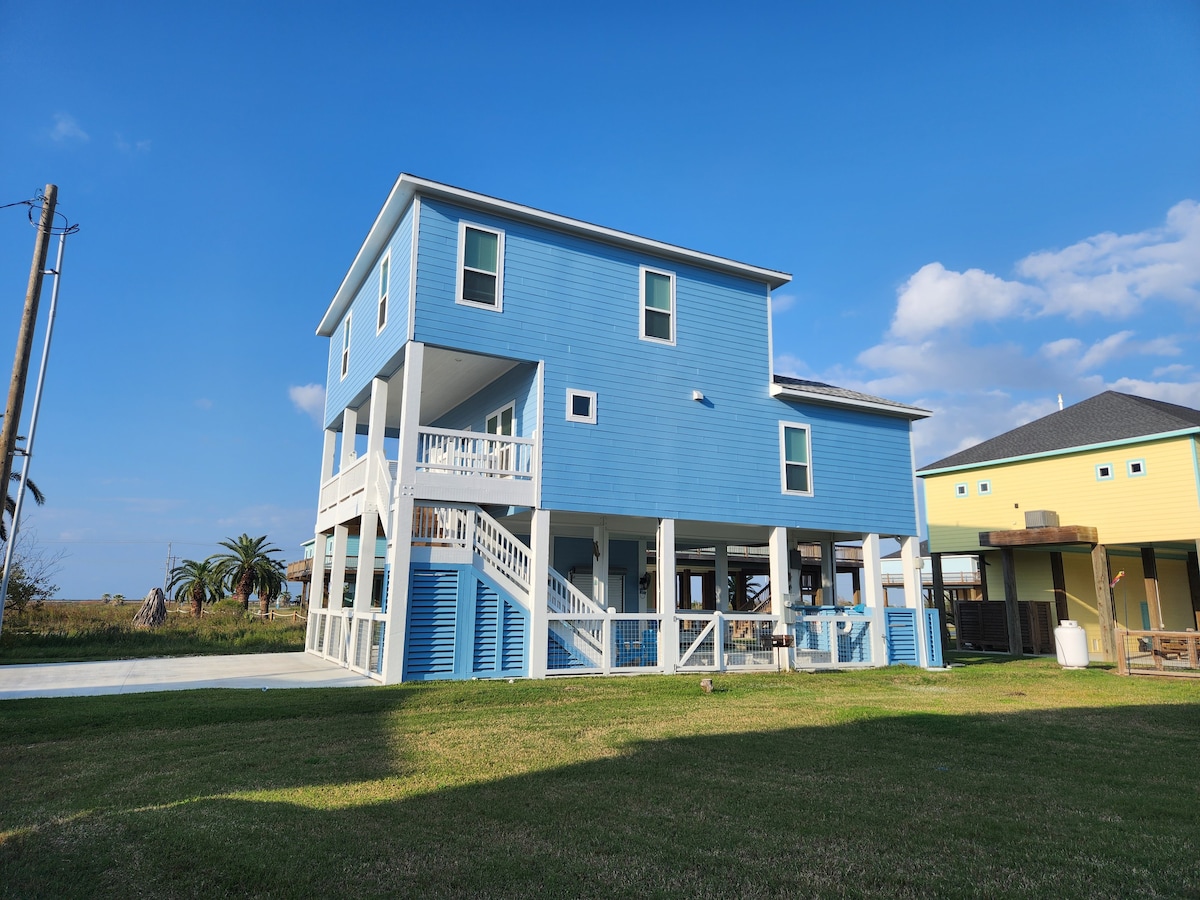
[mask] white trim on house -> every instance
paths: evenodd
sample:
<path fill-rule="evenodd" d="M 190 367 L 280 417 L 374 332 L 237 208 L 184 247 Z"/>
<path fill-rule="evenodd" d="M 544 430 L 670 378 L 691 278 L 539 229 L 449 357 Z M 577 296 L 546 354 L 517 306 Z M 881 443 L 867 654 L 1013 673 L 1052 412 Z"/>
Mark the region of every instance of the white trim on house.
<path fill-rule="evenodd" d="M 391 253 L 390 248 L 379 262 L 379 285 L 377 311 L 377 336 L 381 333 L 387 325 L 388 317 L 388 307 L 390 295 L 390 275 L 391 269 L 390 265 Z"/>
<path fill-rule="evenodd" d="M 503 310 L 504 231 L 460 219 L 458 231 L 458 247 L 457 254 L 455 300 L 457 304 L 499 312 Z M 465 266 L 466 235 L 468 230 L 496 236 L 497 240 L 496 255 L 496 271 L 492 272 L 482 269 Z M 465 287 L 465 273 L 468 269 L 472 272 L 487 275 L 495 278 L 494 302 L 490 303 L 468 299 L 463 296 Z"/>
<path fill-rule="evenodd" d="M 597 424 L 597 392 L 570 388 L 566 388 L 566 420 L 570 422 L 577 422 L 587 424 Z M 574 412 L 574 402 L 577 397 L 588 399 L 588 413 L 584 415 L 579 415 Z"/>
<path fill-rule="evenodd" d="M 515 399 L 503 405 L 485 417 L 485 433 L 494 434 L 501 436 L 516 436 L 517 429 L 517 419 L 515 411 Z M 502 415 L 506 411 L 511 411 L 510 423 L 512 431 L 507 434 L 501 431 L 493 432 L 488 431 L 487 425 L 494 417 L 497 421 L 497 428 L 502 427 L 503 421 Z"/>
<path fill-rule="evenodd" d="M 417 262 L 417 252 L 421 212 L 421 206 L 420 197 L 416 197 L 413 202 L 413 221 L 410 245 L 409 289 L 408 308 L 408 341 L 415 340 L 416 304 Z"/>
<path fill-rule="evenodd" d="M 676 342 L 676 322 L 677 316 L 676 287 L 677 281 L 675 272 L 644 265 L 639 267 L 639 338 L 645 341 L 674 346 Z M 646 293 L 647 275 L 651 274 L 668 278 L 669 284 L 669 310 L 663 310 L 657 307 L 648 307 Z M 648 311 L 660 315 L 667 315 L 669 319 L 669 339 L 648 335 L 646 325 L 646 315 Z"/>
<path fill-rule="evenodd" d="M 784 494 L 794 496 L 813 496 L 814 490 L 814 484 L 811 431 L 811 425 L 797 422 L 779 421 L 779 439 L 781 490 Z M 787 429 L 801 430 L 805 433 L 806 457 L 806 463 L 789 462 L 787 458 L 785 436 Z M 788 489 L 787 470 L 788 465 L 805 465 L 807 472 L 807 490 L 801 491 Z"/>
<path fill-rule="evenodd" d="M 398 177 L 317 329 L 318 336 L 331 336 L 346 307 L 369 270 L 369 263 L 376 258 L 409 205 L 422 195 L 441 199 L 614 245 L 731 274 L 767 284 L 774 289 L 792 280 L 790 274 L 747 264 L 577 220 L 402 173 Z"/>

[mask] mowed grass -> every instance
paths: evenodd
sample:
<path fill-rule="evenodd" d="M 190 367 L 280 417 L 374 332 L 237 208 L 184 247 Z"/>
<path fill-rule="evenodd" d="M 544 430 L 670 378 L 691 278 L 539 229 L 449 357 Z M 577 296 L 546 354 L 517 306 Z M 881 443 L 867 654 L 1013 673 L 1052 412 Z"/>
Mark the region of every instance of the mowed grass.
<path fill-rule="evenodd" d="M 6 897 L 258 896 L 265 897 L 1200 897 L 1200 684 L 1119 677 L 1102 670 L 1062 672 L 1049 660 L 977 662 L 944 674 L 898 669 L 849 673 L 716 676 L 716 693 L 702 694 L 697 676 L 447 683 L 379 688 L 253 692 L 227 690 L 0 702 L 0 891 Z"/>
<path fill-rule="evenodd" d="M 115 605 L 98 602 L 51 602 L 39 608 L 30 607 L 23 613 L 6 611 L 0 636 L 0 665 L 168 656 L 301 651 L 304 647 L 304 624 L 293 620 L 261 621 L 238 613 L 218 612 L 196 619 L 172 605 L 166 624 L 153 630 L 133 627 L 132 619 L 142 603 L 138 601 Z"/>

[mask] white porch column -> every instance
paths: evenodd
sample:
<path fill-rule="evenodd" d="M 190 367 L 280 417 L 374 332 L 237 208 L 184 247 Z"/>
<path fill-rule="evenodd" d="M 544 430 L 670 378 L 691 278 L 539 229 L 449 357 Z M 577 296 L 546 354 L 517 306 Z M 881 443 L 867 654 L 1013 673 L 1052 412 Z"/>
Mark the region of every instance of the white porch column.
<path fill-rule="evenodd" d="M 610 565 L 609 558 L 609 539 L 607 526 L 603 524 L 593 527 L 592 599 L 604 610 L 610 606 L 609 599 L 608 582 Z"/>
<path fill-rule="evenodd" d="M 326 562 L 327 534 L 318 532 L 315 536 L 313 561 L 310 586 L 309 610 L 320 609 L 325 605 L 324 584 L 326 569 Z"/>
<path fill-rule="evenodd" d="M 820 542 L 821 562 L 821 605 L 828 606 L 835 606 L 837 601 L 836 592 L 836 574 L 835 541 L 831 538 Z"/>
<path fill-rule="evenodd" d="M 901 539 L 901 558 L 905 607 L 916 610 L 915 626 L 918 644 L 918 665 L 928 668 L 931 663 L 930 646 L 931 637 L 926 626 L 922 593 L 922 564 L 919 547 L 919 536 L 906 536 Z"/>
<path fill-rule="evenodd" d="M 358 419 L 358 410 L 348 408 L 343 412 L 342 442 L 339 471 L 344 471 L 356 458 L 356 452 L 355 448 Z"/>
<path fill-rule="evenodd" d="M 405 359 L 402 371 L 402 398 L 398 466 L 392 501 L 386 604 L 387 613 L 382 678 L 385 684 L 399 683 L 403 676 L 412 543 L 412 528 L 415 490 L 414 486 L 423 372 L 423 344 L 410 341 L 406 346 Z"/>
<path fill-rule="evenodd" d="M 531 573 L 529 651 L 529 677 L 542 678 L 546 677 L 548 646 L 548 583 L 552 542 L 550 531 L 550 511 L 545 509 L 533 509 L 531 513 L 530 536 L 531 548 Z"/>
<path fill-rule="evenodd" d="M 368 454 L 378 453 L 382 454 L 384 445 L 386 411 L 388 398 L 388 381 L 382 378 L 377 377 L 372 380 L 368 417 L 368 435 L 367 450 Z"/>
<path fill-rule="evenodd" d="M 356 573 L 354 607 L 355 612 L 369 612 L 371 608 L 371 599 L 374 574 L 375 554 L 378 532 L 379 514 L 372 510 L 362 513 L 359 540 L 358 566 Z"/>
<path fill-rule="evenodd" d="M 335 429 L 325 428 L 324 435 L 320 480 L 321 486 L 333 476 L 336 456 L 336 445 L 337 433 Z"/>
<path fill-rule="evenodd" d="M 716 601 L 716 609 L 725 612 L 730 612 L 729 581 L 728 556 L 728 544 L 720 543 L 714 547 L 714 554 Z"/>
<path fill-rule="evenodd" d="M 649 611 L 649 592 L 648 587 L 644 592 L 642 587 L 643 579 L 647 573 L 647 556 L 648 542 L 640 539 L 637 543 L 637 570 L 638 592 L 636 606 L 636 612 L 645 613 Z"/>
<path fill-rule="evenodd" d="M 333 532 L 333 539 L 329 593 L 329 606 L 331 610 L 340 612 L 342 608 L 342 603 L 345 581 L 347 554 L 348 528 L 344 525 L 335 525 Z"/>
<path fill-rule="evenodd" d="M 787 627 L 785 619 L 787 602 L 790 590 L 790 583 L 788 533 L 786 527 L 773 527 L 770 531 L 768 544 L 771 612 L 777 618 L 774 634 L 787 634 Z M 783 666 L 785 670 L 790 668 L 790 653 L 783 652 Z"/>
<path fill-rule="evenodd" d="M 660 618 L 660 638 L 659 645 L 660 661 L 666 673 L 673 673 L 678 660 L 679 645 L 677 622 L 675 617 L 677 605 L 677 585 L 675 531 L 675 521 L 671 519 L 660 519 L 656 534 L 656 559 L 657 573 L 656 584 L 657 608 Z"/>
<path fill-rule="evenodd" d="M 862 549 L 863 554 L 862 595 L 865 606 L 872 611 L 872 661 L 874 666 L 887 666 L 887 659 L 885 628 L 885 615 L 886 597 L 882 583 L 882 573 L 880 537 L 877 533 L 863 535 Z"/>

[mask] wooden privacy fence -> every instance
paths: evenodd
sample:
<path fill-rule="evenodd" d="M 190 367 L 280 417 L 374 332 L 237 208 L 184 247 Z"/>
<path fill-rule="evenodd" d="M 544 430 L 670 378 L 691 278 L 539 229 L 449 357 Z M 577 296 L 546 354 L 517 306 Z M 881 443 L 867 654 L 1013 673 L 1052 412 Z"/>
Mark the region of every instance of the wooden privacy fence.
<path fill-rule="evenodd" d="M 1137 674 L 1200 677 L 1200 633 L 1193 631 L 1176 632 L 1162 631 L 1130 630 L 1116 626 L 1118 673 L 1125 675 Z"/>
<path fill-rule="evenodd" d="M 955 601 L 954 608 L 958 649 L 972 649 L 988 651 L 1010 652 L 1007 625 L 1006 603 L 997 601 Z M 1055 653 L 1051 604 L 1047 601 L 1018 601 L 1023 651 L 1034 655 Z"/>

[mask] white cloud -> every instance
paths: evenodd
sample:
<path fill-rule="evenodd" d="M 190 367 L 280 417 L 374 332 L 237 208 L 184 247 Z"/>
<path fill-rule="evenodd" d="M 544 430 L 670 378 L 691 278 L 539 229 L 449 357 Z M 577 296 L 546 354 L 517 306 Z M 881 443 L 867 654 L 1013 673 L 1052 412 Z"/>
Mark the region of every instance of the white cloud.
<path fill-rule="evenodd" d="M 297 410 L 308 415 L 319 425 L 323 424 L 323 419 L 325 403 L 325 387 L 318 384 L 308 384 L 301 386 L 290 386 L 288 390 L 290 399 Z"/>
<path fill-rule="evenodd" d="M 1004 319 L 1019 312 L 1031 298 L 1033 289 L 1023 284 L 1004 280 L 977 268 L 961 273 L 945 269 L 940 262 L 924 265 L 898 292 L 898 302 L 891 328 L 891 334 L 899 338 L 918 339 L 941 329 L 954 328 L 980 321 Z"/>
<path fill-rule="evenodd" d="M 130 154 L 136 154 L 148 152 L 151 147 L 151 140 L 146 140 L 128 141 L 119 133 L 115 135 L 114 144 L 117 150 L 123 153 Z"/>
<path fill-rule="evenodd" d="M 1187 375 L 1192 369 L 1191 365 L 1177 363 L 1155 368 L 1151 373 L 1153 378 L 1172 377 L 1182 377 Z"/>
<path fill-rule="evenodd" d="M 213 408 L 213 400 L 206 398 L 198 398 L 194 401 L 194 405 L 198 408 L 204 410 L 209 410 Z"/>
<path fill-rule="evenodd" d="M 1193 381 L 1189 383 L 1171 382 L 1156 382 L 1131 378 L 1120 378 L 1108 384 L 1108 389 L 1123 392 L 1193 408 L 1200 408 L 1200 381 Z"/>
<path fill-rule="evenodd" d="M 771 310 L 772 314 L 780 314 L 788 311 L 793 308 L 797 300 L 795 294 L 781 293 L 771 295 Z"/>
<path fill-rule="evenodd" d="M 56 113 L 54 117 L 55 123 L 50 132 L 51 139 L 59 143 L 64 143 L 72 141 L 85 142 L 89 141 L 90 137 L 77 122 L 73 116 L 65 113 Z"/>
<path fill-rule="evenodd" d="M 812 369 L 801 359 L 791 354 L 782 354 L 774 357 L 774 373 L 782 375 L 800 378 L 812 378 Z"/>

